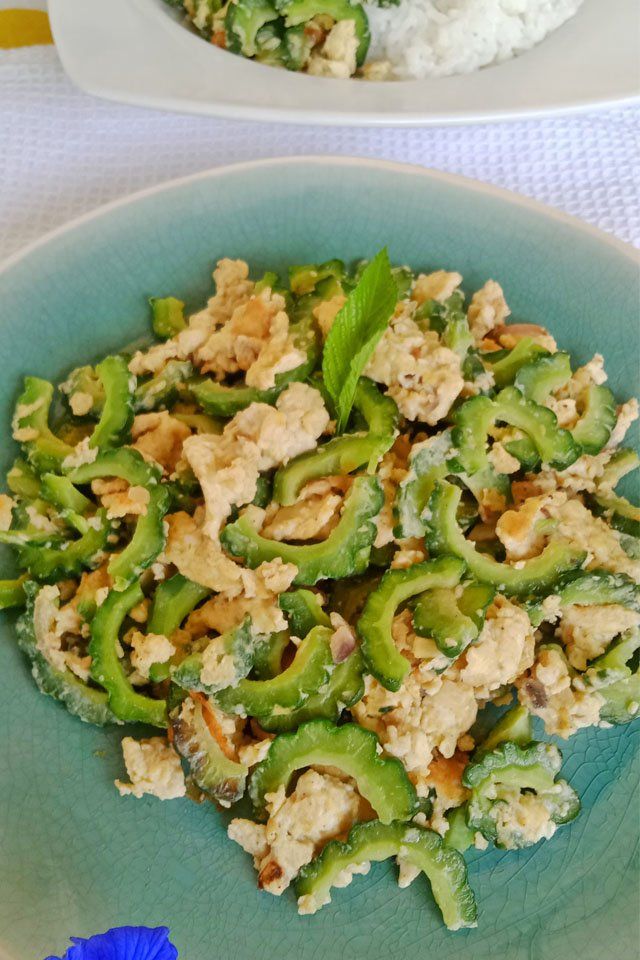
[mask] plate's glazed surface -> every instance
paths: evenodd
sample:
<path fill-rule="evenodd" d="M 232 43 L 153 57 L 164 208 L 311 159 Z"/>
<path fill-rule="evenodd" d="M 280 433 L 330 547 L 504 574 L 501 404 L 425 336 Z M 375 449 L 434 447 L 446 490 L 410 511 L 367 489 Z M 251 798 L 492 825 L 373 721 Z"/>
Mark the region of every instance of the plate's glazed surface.
<path fill-rule="evenodd" d="M 125 103 L 226 117 L 316 124 L 395 125 L 475 122 L 585 109 L 637 98 L 640 54 L 636 40 L 640 22 L 637 0 L 585 0 L 577 15 L 534 48 L 506 62 L 469 74 L 442 78 L 391 82 L 369 82 L 330 80 L 265 66 L 216 48 L 183 25 L 180 13 L 161 0 L 62 0 L 49 0 L 49 11 L 57 50 L 71 79 L 87 92 Z"/>
<path fill-rule="evenodd" d="M 0 959 L 31 960 L 63 951 L 69 934 L 86 935 L 125 923 L 167 924 L 184 960 L 410 960 L 436 955 L 439 960 L 561 960 L 635 957 L 638 943 L 638 774 L 638 727 L 583 731 L 565 745 L 565 773 L 582 797 L 583 813 L 550 842 L 519 853 L 492 851 L 470 854 L 470 878 L 481 906 L 478 930 L 450 934 L 442 926 L 423 881 L 399 892 L 391 864 L 375 865 L 370 875 L 335 893 L 334 903 L 313 917 L 298 918 L 290 893 L 279 899 L 257 892 L 251 859 L 225 837 L 224 820 L 212 806 L 119 797 L 111 781 L 122 772 L 118 743 L 123 731 L 87 727 L 37 691 L 13 641 L 11 617 L 0 620 L 1 747 L 0 752 Z M 417 267 L 459 269 L 471 291 L 491 276 L 502 282 L 515 317 L 546 324 L 579 361 L 601 349 L 615 393 L 624 398 L 637 390 L 638 324 L 638 267 L 634 252 L 600 234 L 541 207 L 471 182 L 395 165 L 362 161 L 310 159 L 249 165 L 214 172 L 160 188 L 89 217 L 11 262 L 0 276 L 2 378 L 0 382 L 1 466 L 3 472 L 14 455 L 7 428 L 20 377 L 27 372 L 58 379 L 70 366 L 117 348 L 147 331 L 147 296 L 174 293 L 194 307 L 210 293 L 212 263 L 222 255 L 244 257 L 256 269 L 339 256 L 347 260 L 368 256 L 387 243 L 392 260 Z"/>

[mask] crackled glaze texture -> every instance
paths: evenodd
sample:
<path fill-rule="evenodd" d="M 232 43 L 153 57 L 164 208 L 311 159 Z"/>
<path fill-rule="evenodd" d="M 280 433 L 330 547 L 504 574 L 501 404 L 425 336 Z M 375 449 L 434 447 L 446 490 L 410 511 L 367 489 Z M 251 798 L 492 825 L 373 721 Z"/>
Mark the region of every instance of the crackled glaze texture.
<path fill-rule="evenodd" d="M 257 892 L 251 860 L 226 839 L 223 819 L 212 806 L 119 797 L 112 782 L 121 772 L 118 744 L 123 730 L 105 732 L 85 726 L 36 690 L 12 638 L 12 621 L 1 620 L 0 860 L 3 878 L 0 906 L 0 958 L 28 960 L 64 950 L 69 934 L 86 935 L 119 924 L 167 924 L 184 960 L 289 960 L 409 960 L 420 957 L 528 960 L 599 960 L 604 955 L 631 959 L 638 945 L 637 816 L 637 732 L 630 728 L 582 732 L 565 747 L 566 774 L 583 798 L 583 814 L 548 843 L 516 853 L 472 853 L 469 874 L 480 903 L 479 929 L 450 935 L 441 924 L 423 881 L 399 892 L 391 864 L 380 865 L 334 896 L 334 904 L 312 917 L 297 917 L 292 894 L 278 899 Z M 0 275 L 1 341 L 0 421 L 4 438 L 20 376 L 28 372 L 58 379 L 69 366 L 117 348 L 147 331 L 147 296 L 177 294 L 194 307 L 210 292 L 210 268 L 219 256 L 242 256 L 258 271 L 269 265 L 368 256 L 387 243 L 393 262 L 461 270 L 471 290 L 492 276 L 502 282 L 516 318 L 546 324 L 578 360 L 586 361 L 597 348 L 603 351 L 613 387 L 620 397 L 634 392 L 638 351 L 637 268 L 631 254 L 610 241 L 545 211 L 466 182 L 382 164 L 317 160 L 236 168 L 181 183 L 105 212 L 40 246 Z M 3 471 L 15 453 L 5 439 L 0 446 Z"/>

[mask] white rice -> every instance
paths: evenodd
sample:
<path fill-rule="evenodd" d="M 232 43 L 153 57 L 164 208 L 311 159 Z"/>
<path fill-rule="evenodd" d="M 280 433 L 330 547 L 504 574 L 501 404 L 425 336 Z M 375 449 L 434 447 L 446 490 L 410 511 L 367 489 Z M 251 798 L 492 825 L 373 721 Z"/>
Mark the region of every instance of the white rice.
<path fill-rule="evenodd" d="M 509 59 L 534 46 L 575 14 L 584 0 L 401 0 L 397 6 L 380 7 L 367 1 L 366 10 L 370 23 L 372 39 L 367 61 L 390 61 L 396 79 L 437 77 L 468 72 Z"/>

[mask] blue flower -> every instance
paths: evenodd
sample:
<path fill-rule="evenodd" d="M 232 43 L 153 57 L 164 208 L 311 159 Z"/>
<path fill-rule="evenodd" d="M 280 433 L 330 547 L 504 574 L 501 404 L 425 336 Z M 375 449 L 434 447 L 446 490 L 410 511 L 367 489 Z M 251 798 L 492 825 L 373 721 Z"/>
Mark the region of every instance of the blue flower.
<path fill-rule="evenodd" d="M 73 944 L 65 953 L 63 957 L 49 957 L 45 960 L 177 960 L 178 952 L 168 939 L 169 931 L 167 927 L 148 928 L 144 927 L 125 926 L 111 929 L 104 933 L 93 936 L 88 939 L 74 937 L 70 938 Z"/>

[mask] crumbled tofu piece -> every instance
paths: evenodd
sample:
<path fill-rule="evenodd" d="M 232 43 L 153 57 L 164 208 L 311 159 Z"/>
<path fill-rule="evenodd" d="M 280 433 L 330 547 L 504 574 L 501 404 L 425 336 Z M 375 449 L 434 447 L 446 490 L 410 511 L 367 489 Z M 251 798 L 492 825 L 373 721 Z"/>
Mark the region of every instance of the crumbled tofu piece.
<path fill-rule="evenodd" d="M 567 654 L 570 663 L 577 670 L 586 670 L 587 662 L 601 655 L 618 635 L 640 625 L 640 613 L 616 604 L 586 606 L 572 605 L 564 609 L 558 632 Z"/>
<path fill-rule="evenodd" d="M 477 641 L 465 651 L 466 665 L 459 671 L 462 682 L 474 688 L 476 697 L 482 700 L 488 700 L 493 692 L 506 685 L 512 684 L 520 674 L 531 667 L 534 661 L 534 631 L 524 610 L 502 596 L 497 596 L 487 611 L 485 623 Z"/>
<path fill-rule="evenodd" d="M 184 796 L 187 790 L 179 756 L 164 737 L 154 737 L 138 741 L 129 736 L 122 739 L 123 755 L 127 772 L 131 782 L 127 783 L 117 779 L 115 784 L 121 796 L 130 794 L 138 798 L 148 794 L 163 800 L 172 799 Z"/>
<path fill-rule="evenodd" d="M 16 502 L 8 495 L 4 494 L 0 494 L 0 531 L 8 531 L 12 522 L 12 512 Z"/>
<path fill-rule="evenodd" d="M 462 281 L 462 275 L 456 272 L 450 272 L 439 270 L 428 274 L 419 274 L 414 282 L 411 294 L 411 298 L 419 304 L 432 300 L 443 303 L 458 289 Z"/>
<path fill-rule="evenodd" d="M 334 838 L 346 834 L 354 822 L 358 819 L 363 807 L 363 802 L 352 783 L 309 768 L 300 778 L 293 793 L 287 798 L 283 789 L 271 796 L 271 807 L 266 825 L 259 825 L 246 820 L 236 819 L 229 824 L 228 835 L 254 857 L 255 866 L 259 873 L 258 882 L 259 887 L 278 896 L 286 889 L 302 867 L 311 860 L 325 843 Z"/>
<path fill-rule="evenodd" d="M 356 32 L 355 20 L 339 20 L 330 30 L 319 53 L 313 52 L 307 66 L 307 71 L 310 75 L 340 79 L 346 79 L 354 75 L 356 71 L 356 58 L 359 42 Z"/>
<path fill-rule="evenodd" d="M 172 416 L 166 411 L 159 411 L 136 415 L 132 427 L 132 447 L 140 452 L 145 458 L 154 461 L 161 466 L 166 473 L 170 474 L 174 471 L 182 455 L 182 447 L 184 442 L 191 434 L 189 427 L 181 421 Z"/>
<path fill-rule="evenodd" d="M 165 663 L 175 654 L 175 647 L 165 635 L 150 633 L 146 635 L 135 629 L 130 636 L 131 654 L 131 665 L 142 678 L 148 680 L 150 667 L 155 663 Z"/>
<path fill-rule="evenodd" d="M 325 341 L 336 317 L 340 310 L 346 302 L 346 296 L 342 294 L 337 294 L 327 300 L 322 301 L 314 308 L 312 312 L 317 321 Z"/>
<path fill-rule="evenodd" d="M 604 699 L 597 693 L 573 688 L 568 664 L 560 651 L 552 647 L 539 649 L 533 668 L 516 681 L 520 703 L 532 713 L 543 720 L 546 732 L 566 739 L 583 727 L 598 725 L 600 709 Z"/>
<path fill-rule="evenodd" d="M 403 301 L 385 331 L 363 373 L 374 380 L 387 386 L 387 392 L 396 402 L 402 414 L 409 420 L 419 420 L 432 426 L 445 417 L 464 386 L 460 358 L 452 351 L 441 344 L 436 331 L 421 331 L 413 319 L 416 304 L 412 301 Z"/>
<path fill-rule="evenodd" d="M 476 343 L 480 343 L 487 334 L 495 327 L 502 324 L 510 314 L 501 286 L 493 280 L 488 280 L 482 288 L 473 294 L 468 311 L 469 327 Z"/>
<path fill-rule="evenodd" d="M 89 413 L 93 405 L 93 397 L 88 393 L 80 391 L 76 391 L 68 397 L 69 406 L 73 414 L 79 417 L 84 416 Z"/>
<path fill-rule="evenodd" d="M 277 466 L 298 454 L 315 448 L 318 439 L 329 423 L 329 417 L 320 394 L 317 390 L 303 383 L 293 383 L 279 396 L 275 408 L 263 403 L 254 403 L 238 413 L 226 426 L 221 436 L 206 434 L 189 437 L 182 446 L 184 454 L 200 483 L 205 498 L 206 510 L 205 534 L 216 540 L 222 523 L 230 513 L 232 507 L 249 503 L 255 495 L 259 472 Z"/>

